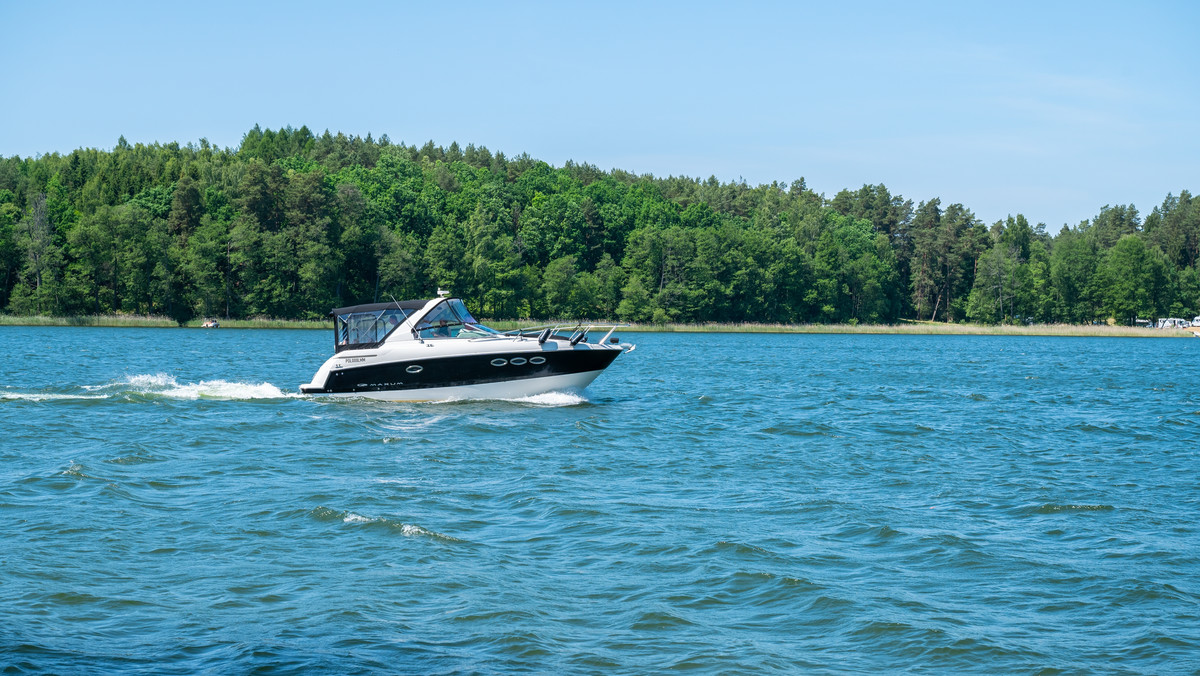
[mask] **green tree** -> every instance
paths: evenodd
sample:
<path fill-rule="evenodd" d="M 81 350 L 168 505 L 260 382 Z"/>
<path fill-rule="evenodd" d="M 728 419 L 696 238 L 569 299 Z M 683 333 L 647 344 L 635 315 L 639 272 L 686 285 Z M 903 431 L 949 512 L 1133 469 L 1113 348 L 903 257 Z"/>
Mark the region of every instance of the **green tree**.
<path fill-rule="evenodd" d="M 59 276 L 63 261 L 63 252 L 55 240 L 55 230 L 49 219 L 47 204 L 48 200 L 44 193 L 39 193 L 33 198 L 29 213 L 16 227 L 15 242 L 24 259 L 19 281 L 12 293 L 11 308 L 19 314 L 58 314 L 61 310 Z"/>
<path fill-rule="evenodd" d="M 945 268 L 942 261 L 941 222 L 942 216 L 939 199 L 934 199 L 927 202 L 922 202 L 918 207 L 909 229 L 912 249 L 910 261 L 910 281 L 913 311 L 919 319 L 928 313 L 933 320 L 940 304 Z"/>
<path fill-rule="evenodd" d="M 15 196 L 9 189 L 0 189 L 0 309 L 7 307 L 11 290 L 16 281 L 17 274 L 20 269 L 21 261 L 21 253 L 17 244 L 16 224 L 20 221 L 20 211 L 15 204 Z"/>
<path fill-rule="evenodd" d="M 64 280 L 65 296 L 73 300 L 72 307 L 68 311 L 80 314 L 111 313 L 117 309 L 117 257 L 118 217 L 113 208 L 104 205 L 91 214 L 83 216 L 77 224 L 67 235 L 67 247 L 71 261 L 66 267 Z"/>
<path fill-rule="evenodd" d="M 210 317 L 223 315 L 229 319 L 232 298 L 230 252 L 231 248 L 228 224 L 204 213 L 191 236 L 183 258 L 181 266 L 186 277 L 190 282 L 190 309 L 192 314 Z"/>
<path fill-rule="evenodd" d="M 989 324 L 1000 323 L 1012 316 L 1014 307 L 1016 272 L 1019 265 L 1015 248 L 1002 242 L 993 234 L 993 246 L 980 256 L 973 286 L 968 299 L 967 316 L 973 321 Z"/>
<path fill-rule="evenodd" d="M 421 259 L 418 253 L 420 249 L 416 236 L 410 233 L 399 234 L 385 227 L 379 232 L 378 247 L 377 284 L 382 291 L 373 295 L 374 300 L 418 298 L 430 294 L 428 279 L 423 273 Z"/>
<path fill-rule="evenodd" d="M 427 273 L 432 285 L 442 287 L 454 293 L 465 296 L 471 292 L 469 270 L 466 264 L 464 244 L 454 228 L 445 225 L 435 228 L 424 251 Z"/>
<path fill-rule="evenodd" d="M 550 262 L 546 267 L 542 277 L 542 294 L 544 305 L 544 310 L 547 316 L 560 318 L 572 316 L 572 300 L 575 290 L 577 273 L 575 256 L 564 256 Z"/>
<path fill-rule="evenodd" d="M 1200 202 L 1193 198 L 1189 191 L 1183 190 L 1178 197 L 1168 194 L 1162 205 L 1155 208 L 1145 221 L 1144 228 L 1148 242 L 1162 250 L 1171 264 L 1179 269 L 1195 267 L 1200 260 Z"/>
<path fill-rule="evenodd" d="M 874 322 L 895 320 L 894 307 L 889 307 L 888 290 L 897 284 L 894 256 L 884 233 L 877 239 L 869 222 L 832 213 L 827 216 L 827 226 L 818 243 L 815 259 L 815 283 L 813 291 L 819 304 L 821 319 L 832 322 Z"/>
<path fill-rule="evenodd" d="M 1098 247 L 1102 250 L 1107 250 L 1113 247 L 1124 236 L 1141 232 L 1141 224 L 1137 209 L 1132 205 L 1121 205 L 1113 206 L 1105 205 L 1084 229 L 1090 236 L 1094 238 Z"/>
<path fill-rule="evenodd" d="M 1096 290 L 1095 276 L 1099 257 L 1095 241 L 1077 230 L 1065 228 L 1056 238 L 1050 258 L 1050 275 L 1057 306 L 1056 316 L 1063 321 L 1074 323 L 1091 322 L 1101 315 L 1095 294 Z"/>
<path fill-rule="evenodd" d="M 653 306 L 651 296 L 641 276 L 636 274 L 629 274 L 627 283 L 622 289 L 622 298 L 617 309 L 617 315 L 622 321 L 641 322 L 649 321 L 653 314 Z"/>
<path fill-rule="evenodd" d="M 1165 285 L 1166 272 L 1164 262 L 1150 250 L 1139 236 L 1130 234 L 1122 237 L 1105 255 L 1101 262 L 1099 271 L 1104 289 L 1102 300 L 1104 309 L 1117 321 L 1131 325 L 1139 317 L 1153 318 L 1161 309 L 1161 287 Z"/>

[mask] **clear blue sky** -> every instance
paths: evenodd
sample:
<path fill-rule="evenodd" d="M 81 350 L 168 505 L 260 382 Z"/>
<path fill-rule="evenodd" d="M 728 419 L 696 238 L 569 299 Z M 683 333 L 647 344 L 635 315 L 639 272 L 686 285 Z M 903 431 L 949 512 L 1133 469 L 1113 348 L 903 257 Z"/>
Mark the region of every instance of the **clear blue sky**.
<path fill-rule="evenodd" d="M 526 152 L 557 166 L 569 159 L 633 172 L 766 182 L 800 178 L 831 198 L 839 189 L 877 182 L 917 202 L 935 197 L 965 204 L 987 223 L 1018 212 L 1052 230 L 1091 217 L 1105 204 L 1135 204 L 1145 215 L 1170 192 L 1200 189 L 1200 2 L 564 3 L 313 3 L 297 2 L 117 3 L 0 1 L 3 103 L 0 107 L 0 155 L 34 155 L 83 147 L 112 148 L 121 134 L 131 142 L 198 141 L 236 147 L 254 124 L 381 135 L 409 143 L 475 143 L 511 155 Z"/>

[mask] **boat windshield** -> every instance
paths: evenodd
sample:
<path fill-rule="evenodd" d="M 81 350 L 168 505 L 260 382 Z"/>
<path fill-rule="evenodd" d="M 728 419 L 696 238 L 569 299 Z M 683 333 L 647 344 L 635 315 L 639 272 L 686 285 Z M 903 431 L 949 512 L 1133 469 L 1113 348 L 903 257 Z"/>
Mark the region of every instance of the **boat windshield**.
<path fill-rule="evenodd" d="M 421 339 L 465 338 L 478 338 L 500 334 L 496 331 L 479 323 L 469 312 L 461 300 L 451 298 L 436 306 L 417 324 L 416 329 Z"/>
<path fill-rule="evenodd" d="M 390 308 L 378 311 L 341 314 L 335 316 L 335 339 L 337 352 L 347 349 L 358 349 L 374 347 L 380 343 L 415 310 Z"/>

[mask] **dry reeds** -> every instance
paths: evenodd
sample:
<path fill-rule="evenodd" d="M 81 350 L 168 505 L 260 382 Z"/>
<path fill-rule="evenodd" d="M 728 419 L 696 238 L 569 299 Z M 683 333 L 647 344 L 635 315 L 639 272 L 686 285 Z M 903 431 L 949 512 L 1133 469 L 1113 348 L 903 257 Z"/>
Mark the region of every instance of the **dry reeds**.
<path fill-rule="evenodd" d="M 1156 329 L 1137 327 L 1102 325 L 1044 324 L 1022 325 L 983 325 L 977 324 L 905 321 L 897 324 L 799 324 L 795 325 L 756 323 L 701 323 L 632 324 L 619 328 L 618 333 L 762 333 L 787 334 L 966 335 L 1129 337 L 1194 337 L 1193 331 L 1181 329 Z M 171 318 L 149 315 L 105 315 L 61 317 L 0 315 L 0 326 L 51 326 L 172 328 L 179 325 Z M 292 320 L 257 317 L 248 319 L 217 319 L 221 328 L 247 329 L 331 329 L 330 320 Z M 542 320 L 491 320 L 484 323 L 503 332 L 534 324 L 545 325 L 555 323 Z M 195 318 L 184 325 L 189 328 L 199 328 L 204 320 Z M 577 322 L 562 321 L 560 325 L 571 326 Z M 585 326 L 590 322 L 580 322 Z"/>
<path fill-rule="evenodd" d="M 810 324 L 714 323 L 691 324 L 683 323 L 649 324 L 633 324 L 619 328 L 618 332 L 633 333 L 644 332 L 681 333 L 765 333 L 788 334 L 947 335 L 1069 336 L 1084 337 L 1194 337 L 1192 331 L 1177 329 L 1161 330 L 1137 327 L 1101 325 L 1046 324 L 1018 325 L 985 325 L 977 324 L 905 321 L 895 324 Z M 485 323 L 499 330 L 510 330 L 533 324 L 534 320 L 523 321 L 498 320 Z M 554 323 L 537 319 L 538 324 Z M 565 327 L 576 322 L 561 322 Z M 581 322 L 585 327 L 589 322 Z"/>

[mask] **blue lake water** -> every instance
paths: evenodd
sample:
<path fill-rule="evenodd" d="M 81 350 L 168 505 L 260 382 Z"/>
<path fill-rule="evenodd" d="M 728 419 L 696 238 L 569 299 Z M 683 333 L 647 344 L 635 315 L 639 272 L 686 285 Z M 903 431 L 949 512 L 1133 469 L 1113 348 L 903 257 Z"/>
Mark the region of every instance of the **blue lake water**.
<path fill-rule="evenodd" d="M 626 334 L 637 345 L 584 392 L 510 401 L 396 404 L 304 398 L 295 394 L 332 349 L 324 331 L 49 328 L 0 327 L 0 663 L 9 673 L 181 673 L 507 673 L 784 672 L 1193 673 L 1200 668 L 1200 378 L 1200 342 L 1182 339 Z"/>

